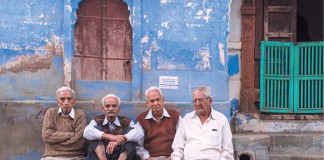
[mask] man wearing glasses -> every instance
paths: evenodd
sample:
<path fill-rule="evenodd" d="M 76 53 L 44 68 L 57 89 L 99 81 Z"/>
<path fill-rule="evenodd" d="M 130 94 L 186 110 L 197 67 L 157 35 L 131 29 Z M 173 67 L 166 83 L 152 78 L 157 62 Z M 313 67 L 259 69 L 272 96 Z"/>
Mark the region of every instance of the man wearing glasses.
<path fill-rule="evenodd" d="M 137 118 L 137 124 L 144 135 L 140 142 L 140 146 L 137 149 L 137 153 L 139 157 L 143 160 L 162 160 L 169 159 L 172 152 L 171 146 L 177 129 L 182 119 L 178 111 L 173 110 L 164 108 L 164 97 L 160 89 L 160 88 L 153 86 L 146 90 L 145 95 L 146 93 L 146 104 L 151 109 L 140 114 Z"/>
<path fill-rule="evenodd" d="M 45 145 L 44 157 L 43 160 L 85 160 L 85 154 L 84 150 L 85 144 L 85 140 L 82 136 L 84 129 L 86 125 L 86 120 L 84 111 L 73 108 L 75 104 L 75 92 L 69 87 L 64 86 L 57 89 L 56 94 L 56 98 L 58 107 L 50 108 L 46 111 L 43 123 L 42 130 L 42 138 Z"/>
<path fill-rule="evenodd" d="M 197 87 L 193 93 L 193 103 L 195 111 L 189 113 L 185 115 L 178 129 L 176 134 L 172 145 L 173 151 L 171 156 L 172 160 L 193 159 L 202 159 L 209 160 L 207 159 L 228 160 L 234 160 L 233 155 L 232 135 L 230 127 L 227 118 L 221 113 L 216 111 L 211 108 L 212 101 L 210 88 L 206 87 Z"/>
<path fill-rule="evenodd" d="M 90 160 L 126 160 L 124 159 L 131 160 L 136 159 L 135 156 L 136 150 L 135 150 L 140 138 L 144 136 L 139 131 L 138 133 L 134 122 L 130 118 L 118 115 L 120 108 L 120 98 L 113 94 L 109 94 L 102 98 L 102 106 L 101 108 L 104 114 L 96 117 L 86 126 L 83 136 L 88 140 L 89 144 L 87 159 Z"/>

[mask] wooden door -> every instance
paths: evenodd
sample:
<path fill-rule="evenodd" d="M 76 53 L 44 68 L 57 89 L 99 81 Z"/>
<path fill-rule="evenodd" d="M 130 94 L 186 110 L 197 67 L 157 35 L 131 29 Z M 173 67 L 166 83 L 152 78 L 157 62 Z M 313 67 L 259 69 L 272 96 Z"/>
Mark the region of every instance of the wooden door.
<path fill-rule="evenodd" d="M 297 4 L 296 0 L 265 0 L 264 3 L 264 40 L 269 41 L 284 41 L 289 42 L 289 41 L 293 42 L 296 41 L 296 13 L 297 15 L 296 8 Z"/>
<path fill-rule="evenodd" d="M 121 0 L 84 0 L 77 12 L 78 19 L 75 28 L 75 46 L 74 65 L 75 79 L 80 80 L 95 80 L 118 81 L 131 81 L 132 77 L 132 66 L 131 62 L 132 58 L 132 29 L 129 20 L 129 13 L 127 5 Z"/>

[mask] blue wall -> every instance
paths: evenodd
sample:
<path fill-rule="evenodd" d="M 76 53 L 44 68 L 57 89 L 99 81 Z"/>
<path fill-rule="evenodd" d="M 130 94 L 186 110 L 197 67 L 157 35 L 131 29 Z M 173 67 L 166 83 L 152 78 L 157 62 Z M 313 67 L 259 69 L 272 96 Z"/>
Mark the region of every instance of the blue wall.
<path fill-rule="evenodd" d="M 163 90 L 167 96 L 167 100 L 174 102 L 180 101 L 183 102 L 189 102 L 191 98 L 191 89 L 198 85 L 207 85 L 211 87 L 215 95 L 214 100 L 218 102 L 226 102 L 228 99 L 228 78 L 226 61 L 226 41 L 228 34 L 228 1 L 166 1 L 144 1 L 136 6 L 131 7 L 136 9 L 132 16 L 134 39 L 140 46 L 141 50 L 134 50 L 134 56 L 136 60 L 135 67 L 141 68 L 140 73 L 134 73 L 142 77 L 139 81 L 132 84 L 139 84 L 138 90 L 142 91 L 150 86 L 159 84 L 159 76 L 176 76 L 179 80 L 179 88 L 175 90 L 165 89 Z M 144 94 L 142 92 L 140 99 L 144 101 Z M 129 1 L 127 5 L 132 6 Z"/>
<path fill-rule="evenodd" d="M 53 100 L 53 92 L 58 86 L 62 85 L 62 58 L 60 58 L 62 54 L 62 28 L 63 2 L 49 0 L 39 1 L 23 1 L 25 2 L 15 1 L 2 1 L 0 7 L 0 62 L 0 83 L 2 92 L 0 98 L 1 101 L 21 100 Z"/>
<path fill-rule="evenodd" d="M 1 6 L 1 21 L 2 29 L 0 33 L 0 72 L 0 79 L 5 90 L 12 90 L 13 86 L 21 86 L 22 81 L 25 82 L 21 91 L 4 93 L 2 100 L 18 100 L 51 99 L 50 94 L 44 94 L 39 91 L 27 91 L 36 90 L 44 83 L 52 92 L 59 86 L 64 84 L 71 85 L 76 88 L 79 100 L 87 100 L 101 97 L 108 92 L 115 92 L 125 101 L 144 101 L 144 89 L 152 85 L 159 85 L 159 76 L 174 76 L 179 78 L 179 85 L 177 89 L 163 89 L 170 102 L 189 102 L 191 98 L 191 89 L 198 85 L 207 85 L 212 88 L 215 102 L 228 102 L 228 79 L 226 42 L 228 34 L 228 23 L 229 1 L 225 0 L 221 1 L 171 1 L 167 0 L 153 1 L 125 0 L 131 11 L 130 17 L 133 28 L 133 82 L 106 82 L 73 80 L 72 62 L 74 54 L 74 25 L 77 20 L 76 12 L 82 0 L 70 1 L 27 1 L 21 5 L 14 5 L 19 1 L 11 1 Z M 91 93 L 100 89 L 99 93 Z M 22 80 L 17 82 L 16 78 Z"/>
<path fill-rule="evenodd" d="M 237 73 L 238 57 L 228 57 L 227 50 L 227 44 L 230 0 L 183 0 L 179 1 L 171 0 L 124 0 L 130 10 L 130 19 L 133 29 L 133 77 L 131 82 L 88 81 L 82 80 L 75 80 L 73 76 L 74 36 L 74 25 L 77 20 L 76 11 L 83 0 L 42 0 L 22 1 L 14 0 L 8 1 L 0 0 L 0 83 L 2 92 L 0 97 L 1 107 L 1 119 L 4 123 L 0 124 L 0 128 L 10 128 L 6 134 L 12 140 L 30 137 L 25 143 L 21 146 L 19 152 L 9 152 L 10 148 L 14 148 L 15 144 L 8 144 L 6 149 L 0 148 L 0 159 L 33 159 L 42 155 L 42 144 L 39 131 L 45 108 L 55 106 L 55 90 L 62 85 L 71 85 L 76 91 L 82 109 L 86 111 L 89 119 L 99 112 L 98 106 L 102 97 L 109 93 L 114 93 L 121 97 L 124 107 L 123 114 L 134 119 L 138 114 L 146 109 L 144 91 L 152 85 L 159 86 L 159 77 L 164 76 L 178 77 L 178 85 L 176 89 L 163 88 L 162 90 L 166 97 L 167 107 L 174 108 L 180 111 L 182 115 L 194 110 L 190 102 L 192 88 L 201 85 L 211 86 L 214 108 L 225 114 L 230 119 L 237 107 L 237 100 L 229 100 L 229 77 Z M 25 135 L 20 132 L 22 127 L 33 128 L 38 132 L 28 131 Z"/>

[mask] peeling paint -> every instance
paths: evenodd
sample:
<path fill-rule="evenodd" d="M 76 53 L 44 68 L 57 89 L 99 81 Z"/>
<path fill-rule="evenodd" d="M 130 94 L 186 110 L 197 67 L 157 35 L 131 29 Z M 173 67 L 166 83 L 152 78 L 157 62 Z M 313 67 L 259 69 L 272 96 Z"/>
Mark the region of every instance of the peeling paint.
<path fill-rule="evenodd" d="M 71 5 L 65 5 L 65 8 L 71 13 L 72 13 L 72 9 Z"/>
<path fill-rule="evenodd" d="M 164 65 L 159 65 L 158 69 L 163 70 L 186 70 L 186 66 L 183 64 L 175 64 L 171 62 L 167 63 L 162 64 Z"/>
<path fill-rule="evenodd" d="M 64 73 L 63 77 L 64 81 L 63 84 L 66 86 L 70 86 L 71 82 L 72 82 L 71 77 L 72 77 L 71 74 L 71 65 L 66 58 L 64 61 L 64 71 L 63 75 Z"/>
<path fill-rule="evenodd" d="M 218 47 L 219 49 L 220 57 L 220 61 L 223 65 L 224 67 L 225 65 L 225 57 L 224 44 L 223 43 L 219 43 Z"/>
<path fill-rule="evenodd" d="M 212 13 L 212 9 L 206 9 L 206 16 L 201 17 L 207 22 L 205 23 L 208 23 L 210 18 L 211 18 L 209 14 L 210 14 L 211 11 Z"/>
<path fill-rule="evenodd" d="M 134 56 L 133 54 L 132 59 L 133 64 L 136 64 L 138 62 L 135 55 Z"/>
<path fill-rule="evenodd" d="M 27 55 L 21 55 L 14 58 L 13 59 L 6 62 L 2 65 L 0 67 L 0 74 L 3 74 L 9 71 L 16 73 L 24 71 L 35 72 L 40 69 L 49 69 L 51 65 L 52 61 L 54 55 L 61 56 L 63 55 L 63 48 L 61 42 L 60 44 L 61 39 L 60 37 L 53 35 L 52 39 L 51 41 L 45 40 L 47 44 L 43 47 L 37 48 L 34 49 L 29 51 L 30 53 L 25 54 Z M 25 51 L 20 48 L 14 48 L 14 50 L 19 50 L 24 52 L 29 52 L 27 51 Z"/>
<path fill-rule="evenodd" d="M 150 49 L 145 51 L 146 55 L 148 55 L 148 58 L 147 56 L 145 57 L 144 55 L 143 60 L 143 69 L 146 70 L 151 70 L 151 54 L 152 54 L 156 51 L 160 49 L 157 45 L 156 41 L 154 38 L 151 43 L 151 45 Z"/>
<path fill-rule="evenodd" d="M 230 102 L 230 117 L 234 117 L 232 116 L 236 114 L 235 113 L 239 111 L 239 100 L 237 99 L 232 99 Z"/>
<path fill-rule="evenodd" d="M 168 22 L 163 22 L 162 21 L 161 26 L 167 29 L 169 29 L 168 24 L 170 23 Z"/>
<path fill-rule="evenodd" d="M 208 23 L 210 18 L 211 18 L 210 15 L 210 14 L 212 11 L 212 9 L 204 9 L 204 12 L 203 10 L 199 10 L 196 14 L 197 16 L 194 17 L 197 19 L 204 19 L 206 23 Z M 204 13 L 205 11 L 206 15 L 204 17 Z"/>
<path fill-rule="evenodd" d="M 52 59 L 52 55 L 48 54 L 45 55 L 37 53 L 33 55 L 31 55 L 19 56 L 12 61 L 5 63 L 0 69 L 0 74 L 4 74 L 6 71 L 10 71 L 15 73 L 23 71 L 35 72 L 40 69 L 49 69 L 51 65 Z"/>
<path fill-rule="evenodd" d="M 188 2 L 186 5 L 186 7 L 188 7 L 192 6 L 193 3 L 192 2 Z"/>
<path fill-rule="evenodd" d="M 201 11 L 200 9 L 197 13 L 198 16 L 201 16 L 203 13 L 202 9 Z"/>
<path fill-rule="evenodd" d="M 163 32 L 162 31 L 158 31 L 158 38 L 161 38 L 163 36 Z"/>
<path fill-rule="evenodd" d="M 160 3 L 163 4 L 167 4 L 168 2 L 168 0 L 160 0 Z"/>
<path fill-rule="evenodd" d="M 148 57 L 143 57 L 143 70 L 151 70 L 151 64 L 150 66 L 151 62 L 151 57 L 150 56 Z"/>
<path fill-rule="evenodd" d="M 210 51 L 208 50 L 200 50 L 197 56 L 201 57 L 201 60 L 195 67 L 196 70 L 209 70 L 210 68 Z"/>
<path fill-rule="evenodd" d="M 149 37 L 146 35 L 141 39 L 141 43 L 148 43 L 148 41 Z"/>

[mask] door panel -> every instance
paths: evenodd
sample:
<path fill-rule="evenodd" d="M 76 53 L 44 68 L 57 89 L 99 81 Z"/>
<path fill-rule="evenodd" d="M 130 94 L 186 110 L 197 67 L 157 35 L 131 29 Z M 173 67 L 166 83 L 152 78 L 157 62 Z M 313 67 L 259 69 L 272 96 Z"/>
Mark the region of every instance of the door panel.
<path fill-rule="evenodd" d="M 295 41 L 296 39 L 296 7 L 297 5 L 296 0 L 265 0 L 264 3 L 264 39 L 266 40 L 270 40 L 279 39 L 279 41 Z"/>
<path fill-rule="evenodd" d="M 86 0 L 81 4 L 77 13 L 78 19 L 75 29 L 75 52 L 74 63 L 75 78 L 78 80 L 96 80 L 119 81 L 131 81 L 131 74 L 132 44 L 132 33 L 131 26 L 129 22 L 129 13 L 127 5 L 121 0 L 112 0 L 108 1 L 104 0 Z"/>

